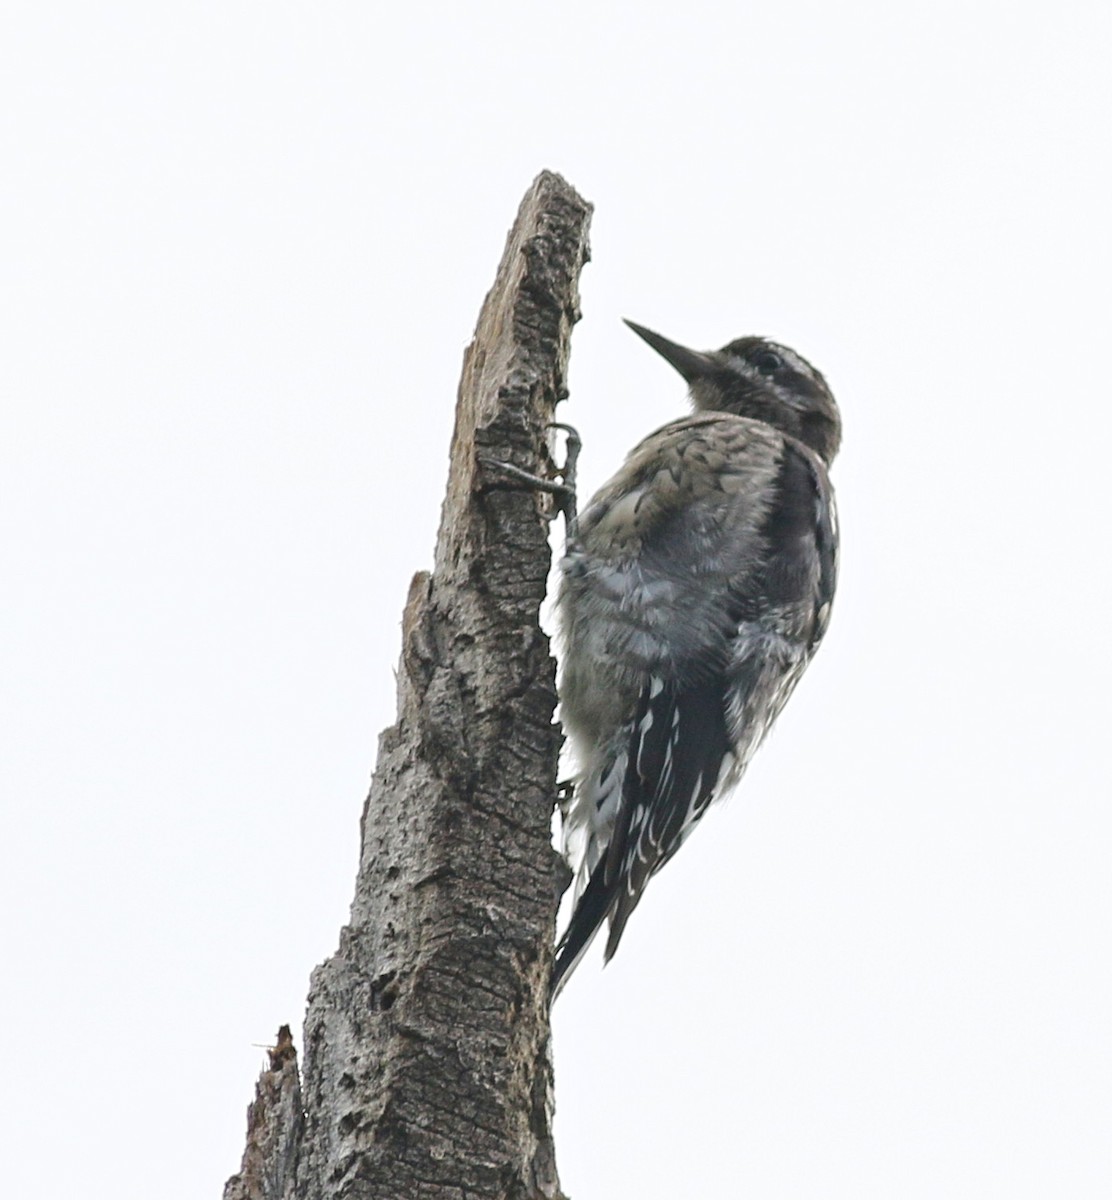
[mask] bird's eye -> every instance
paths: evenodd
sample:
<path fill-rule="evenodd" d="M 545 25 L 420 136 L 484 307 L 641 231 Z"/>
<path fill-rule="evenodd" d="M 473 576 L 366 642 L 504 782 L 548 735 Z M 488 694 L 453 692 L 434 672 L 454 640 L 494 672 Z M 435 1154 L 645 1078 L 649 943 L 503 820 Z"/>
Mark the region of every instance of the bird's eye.
<path fill-rule="evenodd" d="M 751 360 L 760 372 L 765 375 L 770 375 L 784 366 L 784 361 L 780 355 L 769 349 L 761 349 Z"/>

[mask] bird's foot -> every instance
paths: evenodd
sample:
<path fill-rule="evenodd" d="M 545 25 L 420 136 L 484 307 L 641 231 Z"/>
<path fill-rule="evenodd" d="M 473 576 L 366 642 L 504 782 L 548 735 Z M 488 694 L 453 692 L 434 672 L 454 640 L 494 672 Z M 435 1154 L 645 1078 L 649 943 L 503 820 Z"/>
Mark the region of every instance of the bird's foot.
<path fill-rule="evenodd" d="M 581 439 L 574 427 L 564 423 L 554 422 L 547 427 L 564 431 L 566 436 L 564 465 L 557 471 L 558 479 L 549 479 L 536 475 L 508 462 L 480 454 L 478 460 L 480 464 L 526 484 L 535 489 L 553 495 L 555 502 L 553 511 L 549 519 L 554 519 L 557 514 L 563 514 L 569 536 L 574 533 L 577 515 L 576 498 L 576 479 L 577 461 L 582 445 Z"/>
<path fill-rule="evenodd" d="M 557 782 L 556 789 L 556 805 L 560 812 L 562 820 L 566 820 L 574 797 L 575 789 L 575 779 L 565 779 Z"/>

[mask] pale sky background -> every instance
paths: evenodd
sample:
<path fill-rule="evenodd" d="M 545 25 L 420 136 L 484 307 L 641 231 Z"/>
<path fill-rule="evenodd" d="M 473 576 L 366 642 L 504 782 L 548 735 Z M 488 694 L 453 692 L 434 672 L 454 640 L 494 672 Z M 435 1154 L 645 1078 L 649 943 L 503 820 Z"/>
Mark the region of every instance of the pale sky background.
<path fill-rule="evenodd" d="M 649 889 L 611 966 L 587 959 L 556 1007 L 557 1137 L 562 1183 L 573 1199 L 1106 1197 L 1112 1193 L 1112 793 L 1109 777 L 1109 394 L 1112 10 L 1107 3 L 314 3 L 7 3 L 0 21 L 0 390 L 0 704 L 0 1178 L 17 1200 L 203 1200 L 237 1170 L 261 1049 L 285 1020 L 299 1031 L 310 970 L 333 951 L 353 891 L 360 810 L 382 728 L 392 721 L 400 610 L 412 572 L 431 563 L 460 360 L 522 194 L 542 167 L 560 171 L 597 207 L 564 416 L 582 429 L 584 488 L 600 484 L 638 437 L 684 410 L 682 381 L 619 323 L 625 315 L 699 348 L 760 332 L 794 345 L 826 373 L 844 410 L 846 440 L 835 470 L 843 535 L 842 581 L 828 641 L 744 783 Z"/>

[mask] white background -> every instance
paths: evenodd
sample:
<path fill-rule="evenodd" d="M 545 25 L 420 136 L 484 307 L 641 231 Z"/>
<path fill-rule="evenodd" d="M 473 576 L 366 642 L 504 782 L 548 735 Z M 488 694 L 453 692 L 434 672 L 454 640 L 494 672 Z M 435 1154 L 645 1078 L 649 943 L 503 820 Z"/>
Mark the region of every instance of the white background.
<path fill-rule="evenodd" d="M 216 1198 L 242 1150 L 246 1107 L 278 1023 L 300 1024 L 309 970 L 332 951 L 352 893 L 360 812 L 380 729 L 392 721 L 399 616 L 411 573 L 431 562 L 460 359 L 520 198 L 540 168 L 558 169 L 597 207 L 565 416 L 582 428 L 584 487 L 600 483 L 639 436 L 683 410 L 682 381 L 618 322 L 624 314 L 698 348 L 761 332 L 795 345 L 828 375 L 845 413 L 845 449 L 835 466 L 844 541 L 840 592 L 828 641 L 748 777 L 649 890 L 611 967 L 585 962 L 556 1009 L 557 1135 L 563 1186 L 574 1198 L 1101 1197 L 1112 1194 L 1112 818 L 1109 814 L 1109 138 L 1111 21 L 1106 3 L 867 3 L 63 3 L 7 1 L 0 24 L 2 310 L 0 844 L 0 1161 L 5 1195 L 15 1198 Z"/>

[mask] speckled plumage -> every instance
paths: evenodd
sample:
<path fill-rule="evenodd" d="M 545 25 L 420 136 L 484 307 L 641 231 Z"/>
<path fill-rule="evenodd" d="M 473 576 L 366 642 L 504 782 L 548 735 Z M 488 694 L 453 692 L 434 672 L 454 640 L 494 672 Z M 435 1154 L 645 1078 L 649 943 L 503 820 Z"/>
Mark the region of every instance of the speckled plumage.
<path fill-rule="evenodd" d="M 710 803 L 736 782 L 799 679 L 826 629 L 836 573 L 836 527 L 827 468 L 841 440 L 838 410 L 822 376 L 792 350 L 760 338 L 742 338 L 714 353 L 693 352 L 633 325 L 687 379 L 696 413 L 658 429 L 634 448 L 620 471 L 594 495 L 569 539 L 559 600 L 562 637 L 561 714 L 579 767 L 564 826 L 565 846 L 578 874 L 575 909 L 558 951 L 553 986 L 558 991 L 605 919 L 611 926 L 605 956 L 611 957 L 648 880 L 675 853 Z"/>

